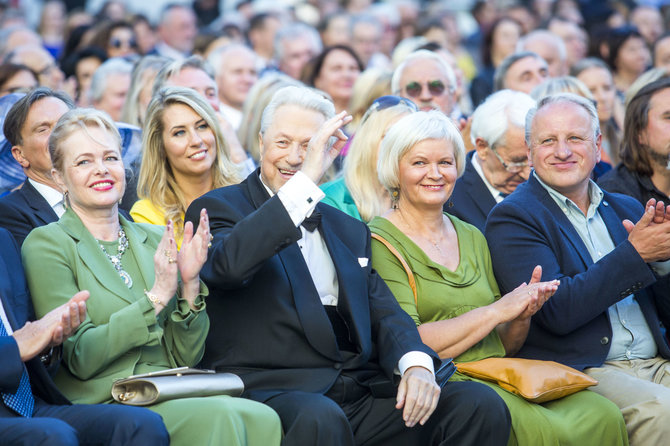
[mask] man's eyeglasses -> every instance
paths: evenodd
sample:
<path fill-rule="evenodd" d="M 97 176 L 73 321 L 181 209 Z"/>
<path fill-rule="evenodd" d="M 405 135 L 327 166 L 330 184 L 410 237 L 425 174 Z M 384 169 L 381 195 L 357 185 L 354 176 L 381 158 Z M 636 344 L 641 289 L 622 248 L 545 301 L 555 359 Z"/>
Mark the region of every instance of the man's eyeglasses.
<path fill-rule="evenodd" d="M 116 49 L 118 49 L 124 46 L 131 47 L 129 48 L 134 48 L 138 45 L 135 39 L 126 40 L 122 40 L 118 38 L 112 38 L 110 41 L 110 46 Z"/>
<path fill-rule="evenodd" d="M 497 152 L 495 146 L 491 147 L 491 151 L 496 157 L 500 162 L 505 169 L 507 171 L 511 173 L 518 173 L 524 171 L 528 166 L 528 161 L 520 162 L 514 162 L 506 163 L 503 159 Z"/>
<path fill-rule="evenodd" d="M 428 81 L 426 85 L 429 93 L 433 96 L 439 96 L 443 94 L 446 88 L 445 84 L 440 80 L 435 80 L 431 81 Z M 419 97 L 422 93 L 424 86 L 418 82 L 414 81 L 409 83 L 405 87 L 405 91 L 407 95 L 414 98 Z"/>
<path fill-rule="evenodd" d="M 411 112 L 415 112 L 419 110 L 415 103 L 408 99 L 403 97 L 392 95 L 386 95 L 378 98 L 373 102 L 364 115 L 361 120 L 361 126 L 369 117 L 369 116 L 376 112 L 401 104 L 409 108 Z"/>

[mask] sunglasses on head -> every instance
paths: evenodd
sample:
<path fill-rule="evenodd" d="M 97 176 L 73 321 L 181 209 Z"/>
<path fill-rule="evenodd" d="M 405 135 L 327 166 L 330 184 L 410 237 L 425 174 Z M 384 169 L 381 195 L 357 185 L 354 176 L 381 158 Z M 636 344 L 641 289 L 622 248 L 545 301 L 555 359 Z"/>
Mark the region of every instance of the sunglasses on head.
<path fill-rule="evenodd" d="M 419 110 L 415 103 L 408 99 L 403 97 L 392 95 L 386 95 L 378 98 L 372 103 L 366 112 L 361 120 L 362 125 L 369 117 L 369 116 L 375 112 L 390 108 L 400 104 L 404 105 L 412 111 L 412 112 L 419 111 Z"/>
<path fill-rule="evenodd" d="M 440 80 L 427 81 L 427 86 L 429 93 L 433 96 L 439 96 L 443 94 L 446 88 L 445 84 Z M 408 96 L 412 97 L 416 97 L 420 96 L 423 90 L 423 84 L 414 81 L 409 83 L 405 86 L 405 90 Z"/>
<path fill-rule="evenodd" d="M 123 40 L 116 38 L 112 38 L 110 41 L 110 46 L 114 48 L 118 49 L 125 45 L 126 45 L 131 48 L 135 48 L 137 44 L 136 40 L 134 39 L 130 39 L 129 41 Z"/>

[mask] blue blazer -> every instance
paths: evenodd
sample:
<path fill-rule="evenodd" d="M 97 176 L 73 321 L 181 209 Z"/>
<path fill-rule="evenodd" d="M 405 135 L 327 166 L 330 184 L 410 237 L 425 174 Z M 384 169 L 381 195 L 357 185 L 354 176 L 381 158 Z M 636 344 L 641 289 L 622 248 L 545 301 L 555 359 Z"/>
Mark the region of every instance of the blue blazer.
<path fill-rule="evenodd" d="M 472 161 L 475 151 L 472 151 L 466 155 L 465 164 L 465 168 L 463 176 L 456 181 L 455 186 L 449 201 L 444 205 L 444 211 L 459 218 L 460 219 L 477 227 L 480 231 L 484 232 L 486 222 L 488 215 L 491 210 L 497 203 L 484 182 L 473 166 Z"/>
<path fill-rule="evenodd" d="M 433 357 L 437 371 L 440 361 L 436 354 L 422 343 L 414 322 L 400 307 L 385 283 L 371 268 L 370 232 L 366 225 L 327 205 L 316 205 L 323 216 L 319 228 L 335 266 L 339 282 L 338 310 L 348 327 L 352 342 L 359 350 L 354 354 L 340 351 L 330 322 L 320 300 L 297 242 L 302 235 L 277 196 L 270 198 L 255 171 L 241 184 L 213 190 L 193 202 L 186 213 L 186 220 L 197 224 L 200 210 L 205 207 L 209 213 L 213 244 L 200 275 L 211 291 L 207 306 L 211 322 L 203 362 L 206 367 L 239 374 L 245 382 L 245 396 L 262 401 L 284 390 L 297 390 L 314 393 L 326 393 L 342 371 L 356 373 L 362 383 L 384 375 L 389 383 L 400 358 L 409 351 L 424 351 Z"/>
<path fill-rule="evenodd" d="M 30 231 L 36 227 L 42 226 L 58 220 L 58 217 L 44 197 L 36 190 L 27 179 L 23 184 L 21 188 L 4 197 L 0 198 L 0 227 L 7 229 L 12 235 L 20 247 Z"/>
<path fill-rule="evenodd" d="M 530 179 L 502 202 L 495 206 L 489 216 L 485 233 L 490 248 L 494 271 L 502 292 L 508 292 L 529 278 L 535 265 L 540 264 L 543 268 L 542 280 L 560 279 L 561 283 L 557 291 L 532 318 L 528 337 L 517 355 L 521 357 L 552 360 L 580 369 L 602 365 L 609 351 L 612 331 L 607 308 L 633 292 L 653 335 L 660 356 L 670 360 L 670 352 L 662 325 L 668 328 L 670 320 L 670 305 L 668 301 L 668 277 L 658 279 L 627 239 L 627 233 L 622 224 L 623 218 L 636 222 L 644 212 L 641 204 L 631 197 L 604 192 L 604 198 L 598 210 L 616 247 L 595 264 L 578 234 L 563 212 L 532 173 Z"/>
<path fill-rule="evenodd" d="M 12 330 L 20 329 L 29 320 L 34 319 L 34 314 L 22 267 L 21 260 L 16 244 L 8 231 L 0 228 L 0 298 Z M 23 371 L 22 362 L 16 342 L 12 336 L 0 337 L 0 391 L 14 393 L 18 388 Z M 39 358 L 36 357 L 26 363 L 34 393 L 48 403 L 53 404 L 69 404 L 68 400 L 59 392 Z"/>

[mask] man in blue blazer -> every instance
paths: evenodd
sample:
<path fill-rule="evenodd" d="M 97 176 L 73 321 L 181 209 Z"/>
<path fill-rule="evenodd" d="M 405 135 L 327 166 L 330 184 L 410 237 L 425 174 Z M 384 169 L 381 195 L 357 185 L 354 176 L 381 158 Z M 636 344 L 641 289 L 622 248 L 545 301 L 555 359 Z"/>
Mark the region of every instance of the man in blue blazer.
<path fill-rule="evenodd" d="M 470 136 L 475 149 L 466 156 L 465 170 L 463 176 L 457 180 L 450 199 L 444 206 L 445 211 L 476 227 L 483 232 L 488 214 L 495 205 L 516 189 L 518 185 L 527 180 L 530 169 L 527 158 L 527 149 L 524 138 L 525 115 L 535 105 L 535 101 L 527 94 L 510 90 L 502 90 L 493 94 L 473 112 Z"/>
<path fill-rule="evenodd" d="M 599 385 L 591 389 L 609 398 L 622 409 L 632 444 L 664 444 L 670 434 L 670 355 L 664 327 L 670 326 L 670 305 L 667 260 L 670 256 L 670 208 L 651 200 L 645 209 L 632 197 L 604 192 L 590 179 L 591 172 L 600 158 L 601 140 L 597 114 L 593 103 L 570 93 L 545 97 L 528 114 L 526 128 L 529 158 L 535 170 L 528 181 L 517 188 L 516 192 L 495 207 L 489 215 L 486 231 L 495 273 L 503 293 L 510 291 L 539 263 L 543 268 L 543 280 L 559 279 L 561 283 L 557 292 L 532 318 L 528 336 L 517 356 L 557 361 L 582 370 L 599 380 Z"/>
<path fill-rule="evenodd" d="M 169 445 L 169 438 L 160 416 L 151 411 L 141 408 L 112 405 L 72 405 L 56 388 L 44 364 L 49 361 L 52 367 L 57 367 L 58 360 L 52 354 L 42 355 L 42 351 L 61 342 L 71 334 L 85 317 L 87 292 L 81 292 L 74 296 L 68 304 L 54 310 L 39 320 L 30 323 L 33 313 L 17 246 L 8 231 L 0 228 L 0 422 L 0 439 L 1 444 L 52 445 L 103 444 L 110 445 Z"/>
<path fill-rule="evenodd" d="M 203 362 L 205 366 L 239 374 L 245 383 L 245 396 L 266 403 L 278 412 L 285 432 L 284 445 L 323 445 L 344 446 L 357 444 L 416 445 L 451 444 L 506 444 L 509 435 L 508 414 L 496 395 L 476 383 L 447 383 L 441 392 L 434 375 L 442 364 L 436 354 L 422 343 L 414 322 L 403 312 L 381 278 L 371 268 L 370 232 L 364 224 L 329 206 L 317 203 L 324 196 L 316 184 L 331 164 L 346 139 L 340 128 L 351 119 L 344 112 L 335 116 L 333 103 L 303 87 L 287 87 L 277 92 L 263 114 L 261 125 L 261 168 L 240 184 L 215 190 L 192 202 L 185 219 L 197 223 L 196 214 L 206 207 L 214 240 L 201 276 L 210 288 L 207 310 L 212 321 Z M 333 136 L 338 142 L 332 147 L 327 142 Z M 452 368 L 451 361 L 445 361 L 446 371 Z"/>

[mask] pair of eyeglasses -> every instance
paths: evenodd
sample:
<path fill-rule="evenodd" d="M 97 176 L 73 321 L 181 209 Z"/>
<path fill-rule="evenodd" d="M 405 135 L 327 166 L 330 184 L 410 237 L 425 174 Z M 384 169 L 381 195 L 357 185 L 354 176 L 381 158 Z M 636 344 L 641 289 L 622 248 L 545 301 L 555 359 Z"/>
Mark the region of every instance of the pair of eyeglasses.
<path fill-rule="evenodd" d="M 361 121 L 361 125 L 375 112 L 390 108 L 401 104 L 405 106 L 411 110 L 408 111 L 415 112 L 419 110 L 415 103 L 408 99 L 400 96 L 390 95 L 386 95 L 378 98 L 373 102 L 365 113 Z"/>
<path fill-rule="evenodd" d="M 528 166 L 528 161 L 520 162 L 514 162 L 506 163 L 503 159 L 497 152 L 497 151 L 494 145 L 491 149 L 492 152 L 500 162 L 506 171 L 513 173 L 518 173 L 524 171 Z"/>
<path fill-rule="evenodd" d="M 435 80 L 426 82 L 426 86 L 431 96 L 439 96 L 443 94 L 446 88 L 445 84 L 440 80 Z M 423 84 L 416 81 L 412 81 L 405 86 L 405 91 L 407 95 L 414 98 L 418 97 L 422 94 L 424 86 Z"/>
<path fill-rule="evenodd" d="M 131 39 L 127 41 L 126 40 L 122 40 L 118 38 L 112 38 L 110 41 L 110 46 L 117 49 L 121 48 L 123 46 L 127 46 L 131 48 L 135 48 L 137 45 L 137 43 L 135 39 Z"/>

